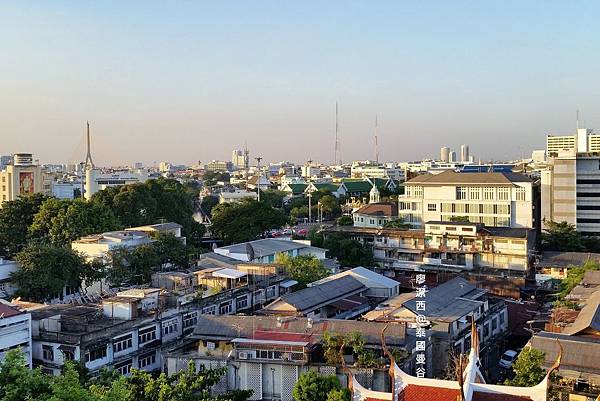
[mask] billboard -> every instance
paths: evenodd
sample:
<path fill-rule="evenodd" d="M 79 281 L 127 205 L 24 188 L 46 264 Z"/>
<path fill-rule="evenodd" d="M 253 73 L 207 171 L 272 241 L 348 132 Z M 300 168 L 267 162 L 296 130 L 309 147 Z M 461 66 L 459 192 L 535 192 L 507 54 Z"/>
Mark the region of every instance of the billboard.
<path fill-rule="evenodd" d="M 34 172 L 19 172 L 19 191 L 20 195 L 28 195 L 34 193 Z"/>

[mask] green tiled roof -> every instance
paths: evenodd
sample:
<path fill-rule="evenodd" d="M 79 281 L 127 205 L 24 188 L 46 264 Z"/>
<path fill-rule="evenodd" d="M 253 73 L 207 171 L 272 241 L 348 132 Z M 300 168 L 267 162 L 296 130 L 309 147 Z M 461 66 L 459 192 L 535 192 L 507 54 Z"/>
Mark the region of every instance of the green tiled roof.
<path fill-rule="evenodd" d="M 317 190 L 322 190 L 322 189 L 331 191 L 332 192 L 338 191 L 339 185 L 328 183 L 315 183 L 314 186 Z"/>
<path fill-rule="evenodd" d="M 297 195 L 303 193 L 308 186 L 308 184 L 296 183 L 294 184 L 288 184 L 287 187 L 289 187 L 294 195 Z"/>
<path fill-rule="evenodd" d="M 343 184 L 348 192 L 351 193 L 366 193 L 370 192 L 372 188 L 372 184 L 368 181 L 354 181 L 348 180 L 350 181 L 343 181 Z"/>

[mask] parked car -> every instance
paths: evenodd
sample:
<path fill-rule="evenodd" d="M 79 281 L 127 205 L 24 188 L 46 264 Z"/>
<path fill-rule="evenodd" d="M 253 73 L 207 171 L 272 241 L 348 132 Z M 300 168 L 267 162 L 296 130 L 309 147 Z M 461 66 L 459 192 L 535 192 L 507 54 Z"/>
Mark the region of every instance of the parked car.
<path fill-rule="evenodd" d="M 296 231 L 296 235 L 301 236 L 306 236 L 308 234 L 308 230 L 306 229 L 300 229 Z"/>
<path fill-rule="evenodd" d="M 511 369 L 514 363 L 518 356 L 518 352 L 513 350 L 506 350 L 500 359 L 499 364 L 500 367 L 506 369 Z"/>

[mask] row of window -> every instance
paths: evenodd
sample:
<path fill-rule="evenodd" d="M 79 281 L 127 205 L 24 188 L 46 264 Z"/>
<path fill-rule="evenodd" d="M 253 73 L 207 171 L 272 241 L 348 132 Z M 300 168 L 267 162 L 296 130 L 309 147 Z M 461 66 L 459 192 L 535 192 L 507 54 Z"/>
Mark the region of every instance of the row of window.
<path fill-rule="evenodd" d="M 153 352 L 142 355 L 138 358 L 138 367 L 141 369 L 147 366 L 152 365 L 156 363 L 156 354 L 153 350 Z M 114 365 L 114 370 L 118 372 L 123 375 L 126 375 L 130 373 L 133 366 L 133 359 L 129 359 Z"/>
<path fill-rule="evenodd" d="M 511 208 L 509 204 L 474 204 L 452 203 L 441 203 L 441 213 L 456 213 L 489 214 L 494 214 L 509 215 L 511 212 Z"/>
<path fill-rule="evenodd" d="M 456 200 L 484 200 L 491 201 L 496 200 L 507 201 L 511 199 L 511 187 L 470 187 L 456 186 Z M 524 201 L 526 194 L 525 188 L 517 187 L 515 191 L 515 196 L 517 201 Z"/>

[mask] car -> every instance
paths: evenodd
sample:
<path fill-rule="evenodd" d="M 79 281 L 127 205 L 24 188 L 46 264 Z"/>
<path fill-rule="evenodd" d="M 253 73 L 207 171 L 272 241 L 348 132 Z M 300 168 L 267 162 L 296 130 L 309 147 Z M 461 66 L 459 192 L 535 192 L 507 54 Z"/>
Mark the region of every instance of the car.
<path fill-rule="evenodd" d="M 518 356 L 518 352 L 513 350 L 506 350 L 500 359 L 499 364 L 500 367 L 506 369 L 511 369 L 514 363 Z"/>
<path fill-rule="evenodd" d="M 299 236 L 306 236 L 308 234 L 308 230 L 306 229 L 300 229 L 296 231 L 296 234 Z"/>

